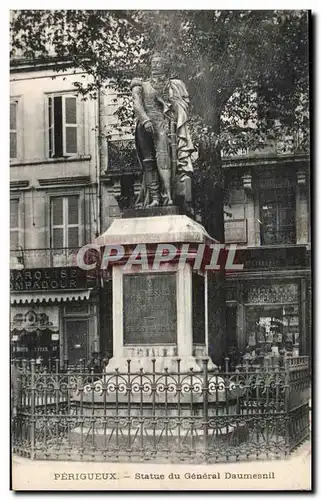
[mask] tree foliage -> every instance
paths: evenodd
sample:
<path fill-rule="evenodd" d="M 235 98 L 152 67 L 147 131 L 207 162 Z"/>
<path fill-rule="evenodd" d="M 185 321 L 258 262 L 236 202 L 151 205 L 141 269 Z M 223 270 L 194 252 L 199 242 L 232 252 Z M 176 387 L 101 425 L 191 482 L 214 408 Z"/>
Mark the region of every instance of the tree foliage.
<path fill-rule="evenodd" d="M 221 153 L 236 154 L 240 149 L 255 148 L 265 144 L 267 135 L 270 139 L 282 135 L 300 134 L 300 150 L 307 150 L 309 133 L 308 96 L 308 14 L 304 11 L 185 11 L 97 11 L 75 10 L 35 11 L 29 10 L 13 12 L 11 27 L 11 56 L 32 59 L 55 57 L 73 67 L 81 68 L 93 77 L 90 83 L 77 82 L 77 90 L 85 96 L 97 97 L 97 88 L 112 86 L 122 93 L 123 101 L 118 113 L 122 124 L 131 125 L 133 117 L 129 96 L 129 81 L 132 76 L 145 76 L 148 69 L 148 56 L 154 50 L 160 50 L 167 55 L 172 76 L 181 77 L 187 84 L 191 99 L 191 127 L 198 152 L 196 183 L 200 210 L 207 228 L 218 237 L 222 239 L 222 195 Z M 213 213 L 219 214 L 213 227 Z"/>

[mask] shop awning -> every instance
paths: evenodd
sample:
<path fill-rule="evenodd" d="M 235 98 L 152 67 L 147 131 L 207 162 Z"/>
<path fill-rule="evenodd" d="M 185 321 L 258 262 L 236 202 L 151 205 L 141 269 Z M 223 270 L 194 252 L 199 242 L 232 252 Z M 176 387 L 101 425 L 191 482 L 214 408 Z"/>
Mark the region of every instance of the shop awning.
<path fill-rule="evenodd" d="M 76 300 L 88 300 L 93 289 L 87 289 L 85 290 L 77 290 L 61 292 L 62 291 L 45 291 L 40 293 L 26 292 L 21 292 L 11 293 L 11 304 L 23 304 L 40 303 L 63 302 L 70 302 Z"/>

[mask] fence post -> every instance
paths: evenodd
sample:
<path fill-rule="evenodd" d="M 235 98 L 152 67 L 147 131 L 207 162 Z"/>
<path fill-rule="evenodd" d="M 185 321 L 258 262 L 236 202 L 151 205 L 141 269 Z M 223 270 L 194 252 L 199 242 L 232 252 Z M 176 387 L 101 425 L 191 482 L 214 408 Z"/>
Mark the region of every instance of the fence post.
<path fill-rule="evenodd" d="M 35 389 L 36 391 L 35 382 L 35 360 L 31 360 L 31 392 L 30 421 L 30 458 L 33 459 L 35 458 L 35 428 L 36 424 L 35 411 Z"/>
<path fill-rule="evenodd" d="M 203 359 L 203 424 L 204 446 L 204 453 L 205 463 L 207 463 L 208 455 L 208 359 Z"/>
<path fill-rule="evenodd" d="M 291 450 L 291 445 L 290 441 L 291 437 L 291 417 L 290 413 L 291 408 L 290 401 L 290 365 L 289 361 L 285 356 L 284 361 L 285 378 L 284 380 L 285 384 L 284 391 L 284 406 L 286 422 L 285 439 L 286 443 L 285 444 L 285 454 L 287 455 Z"/>

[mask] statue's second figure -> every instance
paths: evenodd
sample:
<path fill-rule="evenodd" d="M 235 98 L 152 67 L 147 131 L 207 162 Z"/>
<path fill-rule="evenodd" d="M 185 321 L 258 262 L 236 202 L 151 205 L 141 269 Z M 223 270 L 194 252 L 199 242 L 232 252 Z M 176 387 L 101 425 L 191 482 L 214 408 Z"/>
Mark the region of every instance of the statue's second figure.
<path fill-rule="evenodd" d="M 165 67 L 165 62 L 160 54 L 154 54 L 151 63 L 151 78 L 146 81 L 136 78 L 131 82 L 134 110 L 137 117 L 136 131 L 135 136 L 137 155 L 143 171 L 143 179 L 142 188 L 136 204 L 145 207 L 153 207 L 161 205 L 172 205 L 175 194 L 176 183 L 184 180 L 184 177 L 193 171 L 191 159 L 191 154 L 194 150 L 187 126 L 187 113 L 189 102 L 188 92 L 184 84 L 181 80 L 167 78 Z"/>

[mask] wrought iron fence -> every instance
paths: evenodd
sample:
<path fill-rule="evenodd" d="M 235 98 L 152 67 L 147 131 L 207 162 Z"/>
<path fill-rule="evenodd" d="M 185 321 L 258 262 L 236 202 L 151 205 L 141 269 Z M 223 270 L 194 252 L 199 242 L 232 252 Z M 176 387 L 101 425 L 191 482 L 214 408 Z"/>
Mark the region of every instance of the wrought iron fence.
<path fill-rule="evenodd" d="M 287 455 L 309 435 L 309 390 L 310 380 L 307 357 L 286 360 L 283 366 L 253 368 L 248 365 L 241 366 L 234 372 L 209 372 L 206 359 L 200 371 L 181 372 L 179 359 L 175 373 L 157 371 L 133 373 L 129 360 L 127 373 L 90 373 L 77 370 L 59 371 L 58 365 L 51 371 L 37 367 L 34 361 L 16 364 L 15 372 L 19 378 L 17 408 L 13 418 L 12 431 L 13 452 L 35 459 L 120 461 L 135 461 L 210 463 L 256 459 L 276 458 Z"/>

